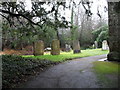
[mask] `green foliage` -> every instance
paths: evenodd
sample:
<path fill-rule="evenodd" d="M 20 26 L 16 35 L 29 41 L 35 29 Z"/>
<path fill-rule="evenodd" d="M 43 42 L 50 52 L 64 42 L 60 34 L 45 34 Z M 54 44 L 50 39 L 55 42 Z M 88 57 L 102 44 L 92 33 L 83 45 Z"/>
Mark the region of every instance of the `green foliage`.
<path fill-rule="evenodd" d="M 78 32 L 78 26 L 74 25 L 72 31 L 72 40 L 75 40 L 79 38 L 79 34 L 78 36 L 79 33 Z"/>
<path fill-rule="evenodd" d="M 102 31 L 97 38 L 97 43 L 98 41 L 99 46 L 101 46 L 103 40 L 108 40 L 108 31 Z"/>
<path fill-rule="evenodd" d="M 36 35 L 35 35 L 38 41 L 39 40 L 43 40 L 45 44 L 45 47 L 50 47 L 50 45 L 52 41 L 52 40 L 57 38 L 56 32 L 54 28 L 48 25 L 44 25 L 42 28 L 38 27 L 37 26 L 37 30 L 38 30 Z M 35 41 L 35 40 L 34 39 L 34 41 Z"/>
<path fill-rule="evenodd" d="M 78 54 L 73 54 L 73 51 L 69 52 L 70 53 L 66 52 L 61 52 L 61 54 L 59 55 L 52 55 L 46 54 L 42 56 L 37 56 L 29 55 L 25 55 L 22 57 L 31 58 L 35 58 L 44 59 L 52 61 L 57 61 L 57 62 L 61 61 L 65 61 L 67 59 L 68 60 L 74 58 L 84 57 L 97 55 L 106 54 L 109 52 L 107 51 L 103 51 L 100 49 L 86 49 L 88 50 L 84 50 L 80 51 L 83 52 Z"/>
<path fill-rule="evenodd" d="M 16 86 L 16 84 L 19 84 L 21 82 L 26 81 L 27 77 L 30 75 L 32 75 L 37 72 L 38 69 L 39 71 L 45 69 L 43 68 L 50 66 L 48 65 L 56 64 L 56 62 L 53 62 L 48 60 L 44 60 L 29 58 L 24 58 L 20 56 L 4 55 L 2 55 L 2 67 L 3 69 L 2 74 L 3 82 L 2 80 L 3 84 L 3 88 L 12 88 Z"/>
<path fill-rule="evenodd" d="M 78 25 L 74 25 L 74 6 L 72 6 L 71 15 L 71 43 L 73 48 L 73 42 L 74 40 L 78 40 L 79 38 Z"/>
<path fill-rule="evenodd" d="M 60 39 L 61 43 L 60 43 L 62 48 L 65 48 L 65 44 L 68 44 L 72 46 L 73 42 L 73 40 L 75 40 L 79 38 L 78 27 L 79 26 L 72 25 L 70 32 L 69 30 L 63 30 L 61 36 L 60 34 Z M 69 29 L 69 28 L 68 27 L 68 29 Z"/>
<path fill-rule="evenodd" d="M 60 46 L 61 48 L 65 48 L 65 44 L 69 44 L 70 46 L 71 42 L 71 37 L 70 32 L 65 32 L 67 33 L 62 33 L 60 36 Z"/>
<path fill-rule="evenodd" d="M 109 37 L 108 32 L 108 26 L 105 26 L 101 27 L 96 30 L 95 30 L 92 32 L 94 36 L 93 35 L 94 41 L 97 41 L 98 43 L 98 47 L 101 47 L 102 45 L 102 41 L 104 40 L 108 40 L 108 35 Z"/>
<path fill-rule="evenodd" d="M 11 48 L 15 48 L 14 49 L 19 47 L 22 48 L 22 46 L 29 44 L 32 44 L 34 37 L 33 39 L 33 35 L 36 33 L 31 33 L 35 31 L 34 30 L 28 26 L 28 28 L 26 24 L 26 27 L 20 27 L 22 26 L 18 27 L 14 28 L 15 27 L 10 27 L 8 23 L 5 21 L 4 20 L 2 27 L 3 30 L 2 35 L 3 39 L 2 37 L 3 41 L 3 47 Z"/>
<path fill-rule="evenodd" d="M 52 27 L 48 25 L 43 25 L 43 26 L 42 28 L 38 27 L 33 28 L 28 26 L 29 27 L 25 26 L 27 27 L 19 27 L 13 28 L 9 26 L 7 22 L 4 22 L 2 26 L 3 30 L 2 34 L 3 32 L 2 38 L 3 36 L 2 40 L 3 38 L 3 47 L 11 48 L 16 49 L 20 48 L 20 49 L 28 45 L 32 45 L 33 43 L 34 42 L 39 40 L 43 40 L 44 41 L 46 46 L 50 46 L 51 41 L 56 38 L 56 32 L 53 27 Z"/>
<path fill-rule="evenodd" d="M 6 14 L 3 14 L 4 17 L 3 22 L 2 29 L 3 27 L 3 47 L 11 48 L 16 49 L 20 48 L 21 49 L 25 46 L 30 45 L 34 42 L 38 40 L 42 40 L 45 42 L 46 48 L 48 45 L 49 47 L 52 40 L 52 39 L 56 39 L 58 35 L 58 31 L 57 28 L 60 27 L 68 27 L 69 22 L 68 22 L 64 16 L 59 13 L 59 8 L 61 7 L 65 8 L 65 3 L 53 1 L 54 2 L 45 3 L 47 2 L 42 2 L 36 3 L 38 2 L 32 2 L 32 6 L 31 11 L 26 10 L 25 7 L 24 3 L 22 2 L 17 5 L 15 2 L 3 2 L 1 6 L 3 10 L 0 11 Z M 49 12 L 44 5 L 49 6 L 47 7 L 51 6 Z M 19 10 L 15 11 L 17 7 L 17 9 Z M 5 12 L 7 11 L 8 13 Z M 10 8 L 12 9 L 9 9 Z"/>

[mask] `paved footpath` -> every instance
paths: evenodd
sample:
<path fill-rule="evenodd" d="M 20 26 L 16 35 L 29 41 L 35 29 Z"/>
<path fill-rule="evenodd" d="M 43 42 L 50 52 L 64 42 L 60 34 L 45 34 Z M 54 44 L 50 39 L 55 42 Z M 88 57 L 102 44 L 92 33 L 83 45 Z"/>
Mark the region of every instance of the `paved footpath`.
<path fill-rule="evenodd" d="M 97 61 L 100 59 L 106 58 L 106 55 L 101 55 L 97 56 L 94 56 L 81 58 L 68 61 L 65 62 L 54 66 L 41 73 L 27 82 L 22 86 L 25 88 L 98 88 L 102 87 L 98 82 L 96 76 L 92 70 L 92 62 Z"/>

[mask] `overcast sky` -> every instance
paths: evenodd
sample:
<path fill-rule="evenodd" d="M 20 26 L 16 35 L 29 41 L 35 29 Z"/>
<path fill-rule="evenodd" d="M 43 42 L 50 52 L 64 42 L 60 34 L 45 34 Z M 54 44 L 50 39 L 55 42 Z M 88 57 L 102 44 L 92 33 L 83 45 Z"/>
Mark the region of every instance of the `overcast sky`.
<path fill-rule="evenodd" d="M 107 6 L 107 0 L 89 0 L 94 2 L 92 3 L 91 7 L 91 10 L 93 14 L 94 19 L 98 19 L 99 18 L 97 14 L 97 8 L 99 7 L 100 14 L 103 16 L 101 17 L 107 19 L 108 17 L 108 13 L 106 12 L 105 14 L 104 9 L 104 7 Z M 60 11 L 62 15 L 63 14 L 64 15 L 65 13 L 65 16 L 70 22 L 71 10 L 67 9 L 64 11 Z M 17 0 L 20 1 L 24 1 L 26 5 L 26 10 L 30 10 L 32 5 L 31 4 L 31 0 Z M 51 10 L 51 8 L 47 6 L 44 6 L 49 10 Z M 76 4 L 77 3 L 81 0 L 75 0 Z M 66 0 L 66 3 L 69 4 L 69 1 L 68 3 L 69 0 Z M 83 8 L 82 6 L 81 8 Z"/>

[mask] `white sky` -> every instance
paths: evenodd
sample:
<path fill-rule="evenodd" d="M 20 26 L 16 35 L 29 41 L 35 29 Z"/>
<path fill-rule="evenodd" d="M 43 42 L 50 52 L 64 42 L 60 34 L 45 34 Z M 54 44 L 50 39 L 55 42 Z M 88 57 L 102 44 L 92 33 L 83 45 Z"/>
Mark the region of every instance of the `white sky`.
<path fill-rule="evenodd" d="M 93 4 L 91 8 L 92 12 L 95 16 L 96 19 L 98 16 L 96 16 L 97 12 L 97 8 L 99 5 L 99 10 L 101 15 L 103 16 L 101 17 L 108 18 L 108 13 L 106 12 L 105 14 L 104 9 L 105 5 L 107 8 L 107 1 L 105 0 L 92 0 L 93 2 Z"/>
<path fill-rule="evenodd" d="M 103 18 L 107 19 L 108 17 L 108 13 L 106 12 L 105 14 L 104 10 L 104 6 L 107 6 L 107 0 L 91 0 L 89 1 L 93 1 L 91 8 L 92 14 L 93 12 L 93 17 L 94 19 L 98 19 L 99 18 L 97 14 L 97 8 L 99 5 L 99 10 L 102 17 Z M 60 10 L 60 12 L 63 16 L 65 14 L 66 19 L 69 21 L 70 21 L 71 14 L 71 10 L 67 9 L 65 9 L 65 11 Z M 32 7 L 31 2 L 31 0 L 17 0 L 20 1 L 25 1 L 26 9 L 27 10 L 31 10 L 31 5 Z M 51 8 L 46 5 L 45 4 L 45 8 L 48 10 L 51 10 Z M 66 3 L 68 6 L 69 2 L 68 1 L 70 0 L 66 0 Z M 81 0 L 75 0 L 75 2 L 79 2 Z M 83 8 L 83 7 L 82 6 L 82 8 Z"/>

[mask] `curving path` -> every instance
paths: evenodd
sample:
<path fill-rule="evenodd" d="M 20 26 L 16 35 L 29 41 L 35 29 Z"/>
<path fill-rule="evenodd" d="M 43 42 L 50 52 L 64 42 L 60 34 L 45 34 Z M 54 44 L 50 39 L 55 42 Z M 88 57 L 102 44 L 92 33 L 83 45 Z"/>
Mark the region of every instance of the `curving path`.
<path fill-rule="evenodd" d="M 51 67 L 45 71 L 41 73 L 37 76 L 33 78 L 27 82 L 22 86 L 25 88 L 98 88 L 102 87 L 98 82 L 96 76 L 92 70 L 92 62 L 97 61 L 100 59 L 106 58 L 106 55 L 98 55 L 100 56 L 95 56 L 87 57 L 76 59 L 69 61 L 67 61 L 58 65 Z"/>

